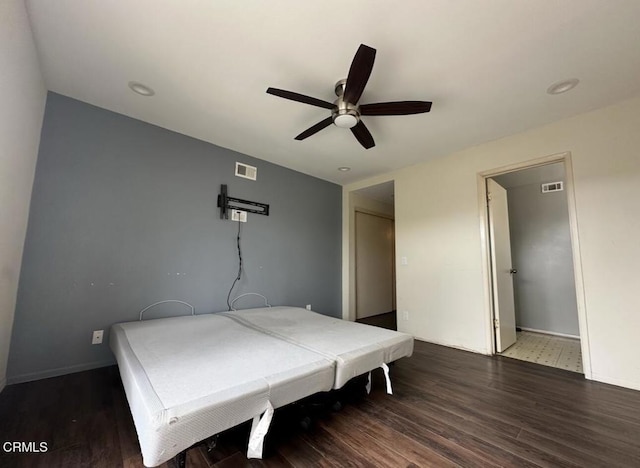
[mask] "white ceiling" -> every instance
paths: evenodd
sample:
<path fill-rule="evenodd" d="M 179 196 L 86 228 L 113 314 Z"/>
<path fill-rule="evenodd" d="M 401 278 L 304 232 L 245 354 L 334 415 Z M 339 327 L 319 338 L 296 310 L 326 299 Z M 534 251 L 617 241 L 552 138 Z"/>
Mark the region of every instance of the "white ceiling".
<path fill-rule="evenodd" d="M 322 1 L 152 0 L 26 0 L 47 86 L 52 91 L 315 176 L 342 184 L 435 158 L 457 150 L 607 105 L 640 93 L 640 0 L 406 0 L 400 3 L 381 0 Z M 266 95 L 267 86 L 282 88 L 333 101 L 333 83 L 345 77 L 360 42 L 377 49 L 376 65 L 360 103 L 396 100 L 433 100 L 431 114 L 363 118 L 376 140 L 376 147 L 365 151 L 348 131 L 332 126 L 302 142 L 293 139 L 298 133 L 328 116 L 330 111 Z M 567 94 L 551 96 L 544 91 L 554 82 L 576 76 L 581 85 Z M 126 86 L 129 81 L 143 82 L 157 91 L 152 99 L 136 95 Z M 338 166 L 351 166 L 350 173 L 337 172 Z"/>

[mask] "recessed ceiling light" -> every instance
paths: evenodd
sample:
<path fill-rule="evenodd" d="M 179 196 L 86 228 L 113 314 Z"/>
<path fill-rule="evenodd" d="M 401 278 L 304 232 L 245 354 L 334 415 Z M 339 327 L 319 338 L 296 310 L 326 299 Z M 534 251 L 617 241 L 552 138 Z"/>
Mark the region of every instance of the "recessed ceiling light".
<path fill-rule="evenodd" d="M 149 87 L 141 83 L 133 81 L 130 81 L 128 84 L 129 88 L 136 93 L 147 97 L 155 95 L 155 91 Z"/>
<path fill-rule="evenodd" d="M 547 93 L 552 95 L 561 94 L 566 92 L 572 89 L 578 85 L 579 81 L 576 77 L 571 79 L 563 80 L 553 84 L 547 89 Z"/>
<path fill-rule="evenodd" d="M 351 169 L 352 168 L 344 166 L 346 167 L 339 167 L 338 170 L 342 172 L 347 172 L 351 170 Z"/>

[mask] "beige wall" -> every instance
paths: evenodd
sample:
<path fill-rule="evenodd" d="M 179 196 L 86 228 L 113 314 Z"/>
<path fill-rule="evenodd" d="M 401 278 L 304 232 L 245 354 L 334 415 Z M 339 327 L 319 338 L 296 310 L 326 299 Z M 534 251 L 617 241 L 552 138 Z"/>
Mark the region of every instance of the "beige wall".
<path fill-rule="evenodd" d="M 0 286 L 0 391 L 6 382 L 6 368 L 25 233 L 45 102 L 46 93 L 23 0 L 7 0 L 0 2 Z"/>
<path fill-rule="evenodd" d="M 384 180 L 395 179 L 396 259 L 407 256 L 409 265 L 397 265 L 397 291 L 398 311 L 409 310 L 411 320 L 398 322 L 399 329 L 424 340 L 483 353 L 491 353 L 488 302 L 484 273 L 478 186 L 478 173 L 567 151 L 571 153 L 573 169 L 577 223 L 584 285 L 585 323 L 581 323 L 581 332 L 589 339 L 591 378 L 640 390 L 640 348 L 635 344 L 640 326 L 640 310 L 637 292 L 640 278 L 640 97 L 612 106 L 499 140 L 476 146 L 440 159 L 344 187 L 343 193 Z M 344 243 L 348 237 L 348 219 L 344 218 Z M 349 288 L 343 290 L 345 306 L 348 302 Z"/>

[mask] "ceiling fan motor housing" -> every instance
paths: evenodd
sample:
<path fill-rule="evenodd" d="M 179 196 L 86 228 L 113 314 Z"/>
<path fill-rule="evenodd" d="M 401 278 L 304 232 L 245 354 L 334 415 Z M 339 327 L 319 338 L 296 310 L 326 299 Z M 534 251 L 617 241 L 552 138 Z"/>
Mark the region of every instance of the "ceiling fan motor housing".
<path fill-rule="evenodd" d="M 332 110 L 333 123 L 337 126 L 343 128 L 351 128 L 358 124 L 360 120 L 360 113 L 357 105 L 352 104 L 344 100 L 342 96 L 346 80 L 341 80 L 336 85 L 335 89 L 336 93 L 339 97 L 334 103 L 334 107 Z"/>

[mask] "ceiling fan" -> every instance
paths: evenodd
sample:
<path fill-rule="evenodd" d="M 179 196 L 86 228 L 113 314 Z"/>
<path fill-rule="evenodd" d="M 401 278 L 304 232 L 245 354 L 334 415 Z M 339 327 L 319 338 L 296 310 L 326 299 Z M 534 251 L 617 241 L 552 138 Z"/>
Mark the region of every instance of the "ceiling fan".
<path fill-rule="evenodd" d="M 342 128 L 350 128 L 355 137 L 366 150 L 376 145 L 373 138 L 360 116 L 372 116 L 405 115 L 430 112 L 432 103 L 428 101 L 405 101 L 365 104 L 359 105 L 358 103 L 370 76 L 375 60 L 376 50 L 368 46 L 361 44 L 356 53 L 350 67 L 347 78 L 337 82 L 335 86 L 335 92 L 338 97 L 336 101 L 332 103 L 290 91 L 269 87 L 267 93 L 287 99 L 331 110 L 331 116 L 319 122 L 296 136 L 295 140 L 304 140 L 332 124 Z"/>

